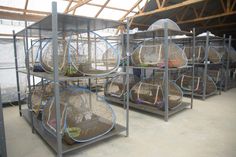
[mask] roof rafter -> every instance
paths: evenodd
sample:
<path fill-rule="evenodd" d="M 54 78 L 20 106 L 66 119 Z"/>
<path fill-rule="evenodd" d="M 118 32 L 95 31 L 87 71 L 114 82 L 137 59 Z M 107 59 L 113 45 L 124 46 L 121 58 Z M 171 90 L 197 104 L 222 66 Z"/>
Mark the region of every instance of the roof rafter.
<path fill-rule="evenodd" d="M 29 0 L 26 0 L 24 10 L 24 14 L 26 14 L 26 12 L 28 5 Z"/>
<path fill-rule="evenodd" d="M 204 0 L 188 0 L 184 1 L 180 3 L 164 7 L 156 9 L 151 11 L 140 13 L 136 15 L 132 16 L 136 18 L 137 17 L 145 16 L 150 15 L 157 13 L 163 12 L 166 11 L 175 9 L 186 6 L 201 2 L 206 1 Z"/>
<path fill-rule="evenodd" d="M 68 13 L 77 9 L 77 8 L 82 6 L 91 1 L 92 0 L 78 0 L 76 5 L 75 5 L 66 11 L 65 13 Z"/>
<path fill-rule="evenodd" d="M 96 17 L 100 16 L 99 15 L 107 5 L 110 1 L 111 0 L 107 0 L 104 4 L 100 9 L 98 12 L 95 16 Z"/>

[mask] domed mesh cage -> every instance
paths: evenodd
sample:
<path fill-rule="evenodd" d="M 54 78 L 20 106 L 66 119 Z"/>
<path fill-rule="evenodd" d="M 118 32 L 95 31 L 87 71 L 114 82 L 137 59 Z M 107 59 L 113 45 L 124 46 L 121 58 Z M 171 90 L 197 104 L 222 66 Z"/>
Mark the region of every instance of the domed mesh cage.
<path fill-rule="evenodd" d="M 72 87 L 67 87 L 61 90 L 60 95 L 60 100 L 61 122 L 61 134 L 63 134 L 63 139 L 67 144 L 72 144 L 76 142 L 86 142 L 97 138 L 104 135 L 110 131 L 114 127 L 115 123 L 115 115 L 112 109 L 109 104 L 107 104 L 102 98 L 96 99 L 96 94 L 88 90 L 76 87 L 70 86 Z M 55 104 L 55 100 L 53 96 L 48 101 L 43 110 L 43 117 L 42 119 L 44 128 L 49 132 L 54 135 L 56 135 L 56 123 Z"/>
<path fill-rule="evenodd" d="M 158 20 L 149 26 L 148 31 L 156 30 L 157 29 L 164 29 L 164 24 L 167 23 L 168 29 L 179 31 L 181 31 L 181 30 L 177 24 L 173 21 L 169 19 L 162 19 Z"/>
<path fill-rule="evenodd" d="M 152 79 L 154 78 L 145 80 L 139 82 L 131 88 L 130 95 L 130 97 L 131 101 L 132 101 L 138 105 L 139 104 L 141 104 L 155 106 L 160 109 L 164 110 L 164 89 L 164 84 L 163 80 L 157 79 L 158 78 Z M 182 100 L 183 94 L 181 90 L 174 82 L 170 81 L 169 82 L 169 93 L 168 97 L 169 105 L 169 109 L 173 109 L 177 107 L 181 104 Z"/>
<path fill-rule="evenodd" d="M 208 55 L 208 60 L 212 63 L 221 63 L 221 60 L 222 56 L 219 51 L 218 51 L 216 47 L 213 46 L 209 46 Z"/>
<path fill-rule="evenodd" d="M 162 42 L 155 40 L 149 40 L 145 41 L 136 48 L 131 55 L 131 60 L 133 65 L 134 64 L 136 66 L 147 66 L 160 67 L 164 67 L 164 45 Z M 177 45 L 171 42 L 171 43 L 168 44 L 168 65 L 170 68 L 179 67 L 183 67 L 187 65 L 187 58 L 185 54 L 181 48 Z"/>
<path fill-rule="evenodd" d="M 64 38 L 58 40 L 58 61 L 59 65 L 58 66 L 60 74 L 73 77 L 73 76 L 92 75 L 105 75 L 115 71 L 119 67 L 120 57 L 118 51 L 106 40 L 102 37 L 94 32 L 85 33 L 81 34 L 76 34 L 72 32 L 66 34 Z M 39 41 L 34 44 L 29 50 L 31 67 L 36 67 L 34 66 L 41 67 L 40 70 L 34 70 L 37 71 L 45 71 L 49 73 L 53 72 L 53 56 L 52 43 L 52 39 L 42 39 L 40 45 Z"/>
<path fill-rule="evenodd" d="M 180 75 L 180 76 L 176 81 L 177 85 L 184 91 L 182 92 L 191 92 L 192 90 L 192 74 L 188 72 L 187 73 Z M 199 74 L 195 74 L 194 81 L 194 94 L 199 96 L 203 95 L 203 76 Z M 217 91 L 217 87 L 215 83 L 212 78 L 208 75 L 207 74 L 206 87 L 206 95 L 210 95 L 216 92 Z M 203 72 L 202 73 L 203 75 Z"/>
<path fill-rule="evenodd" d="M 124 94 L 126 91 L 126 86 L 127 82 L 126 79 L 126 75 L 119 75 L 110 79 L 106 82 L 104 92 L 105 96 L 110 96 L 118 98 L 123 98 Z M 130 89 L 138 82 L 139 82 L 140 79 L 136 76 L 131 74 L 129 74 L 129 85 Z"/>
<path fill-rule="evenodd" d="M 79 35 L 79 40 L 77 35 L 73 35 L 72 38 L 72 45 L 77 45 L 78 53 L 80 56 L 84 56 L 80 59 L 78 63 L 77 62 L 78 71 L 84 75 L 106 75 L 115 71 L 118 67 L 120 63 L 120 55 L 118 50 L 113 46 L 112 46 L 110 42 L 95 32 L 90 32 L 84 33 Z M 78 40 L 79 42 L 81 44 L 78 44 Z M 89 40 L 90 42 L 87 41 Z"/>
<path fill-rule="evenodd" d="M 195 58 L 194 63 L 201 63 L 204 59 L 205 55 L 204 52 L 204 48 L 201 46 L 196 46 L 195 49 Z M 184 52 L 188 60 L 188 62 L 193 63 L 193 47 L 191 46 L 185 46 L 183 49 Z"/>

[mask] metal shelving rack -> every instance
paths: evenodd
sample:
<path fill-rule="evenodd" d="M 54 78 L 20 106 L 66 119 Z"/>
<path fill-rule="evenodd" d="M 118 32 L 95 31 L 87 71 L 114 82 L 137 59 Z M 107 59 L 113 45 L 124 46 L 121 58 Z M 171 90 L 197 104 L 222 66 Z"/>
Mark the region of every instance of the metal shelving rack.
<path fill-rule="evenodd" d="M 7 157 L 6 145 L 5 134 L 4 122 L 3 113 L 2 101 L 1 97 L 2 99 L 1 94 L 1 86 L 0 89 L 0 156 L 3 157 Z"/>
<path fill-rule="evenodd" d="M 127 57 L 126 76 L 126 91 L 124 95 L 124 99 L 125 99 L 127 105 L 135 109 L 155 114 L 161 116 L 163 116 L 165 121 L 168 121 L 169 116 L 170 116 L 185 109 L 189 106 L 192 110 L 193 104 L 193 100 L 194 72 L 194 63 L 193 65 L 181 68 L 169 68 L 168 65 L 168 45 L 170 40 L 172 40 L 172 36 L 179 35 L 187 35 L 192 37 L 193 41 L 193 51 L 195 51 L 195 29 L 193 29 L 193 33 L 183 31 L 179 31 L 168 29 L 168 26 L 166 22 L 164 25 L 164 29 L 158 29 L 153 31 L 149 31 L 139 32 L 132 34 L 127 33 L 125 40 L 126 40 L 126 53 Z M 131 69 L 150 69 L 155 70 L 160 72 L 164 72 L 164 100 L 165 104 L 164 111 L 159 109 L 156 107 L 142 104 L 138 104 L 138 105 L 130 101 L 129 77 L 129 73 Z M 135 40 L 139 40 L 146 39 L 148 38 L 150 39 L 155 38 L 159 38 L 163 40 L 164 42 L 165 64 L 165 68 L 151 67 L 140 67 L 130 66 L 129 59 L 130 54 L 131 56 L 130 49 L 130 43 L 134 41 Z M 185 68 L 192 68 L 192 77 L 193 75 L 192 83 L 191 100 L 190 104 L 189 102 L 183 102 L 177 107 L 171 110 L 168 109 L 168 97 L 169 91 L 168 87 L 169 73 L 172 70 L 176 71 L 177 70 L 183 69 Z M 110 97 L 106 97 L 106 100 L 120 104 L 122 104 L 122 100 L 115 98 L 108 96 Z M 127 32 L 129 32 L 129 19 L 127 19 Z M 193 54 L 193 58 L 195 57 Z"/>
<path fill-rule="evenodd" d="M 232 45 L 231 46 L 232 40 L 232 36 L 229 36 L 229 38 L 227 38 L 225 42 L 227 41 L 228 43 L 229 44 L 225 43 L 226 44 L 228 48 L 228 52 L 226 58 L 227 56 L 226 64 L 224 68 L 225 68 L 225 85 L 223 89 L 225 91 L 226 91 L 232 88 L 236 87 L 236 82 L 235 80 L 231 80 L 230 75 L 230 69 L 231 71 L 230 66 L 230 57 L 229 53 L 231 53 L 230 49 Z"/>
<path fill-rule="evenodd" d="M 36 131 L 49 146 L 56 152 L 58 157 L 60 157 L 65 153 L 78 149 L 84 148 L 84 147 L 94 143 L 108 138 L 114 136 L 123 132 L 128 136 L 129 130 L 129 104 L 126 104 L 125 110 L 126 114 L 125 120 L 126 124 L 123 126 L 117 123 L 111 131 L 105 135 L 101 137 L 91 141 L 83 143 L 78 143 L 71 145 L 65 144 L 62 140 L 62 136 L 60 133 L 60 119 L 61 115 L 60 110 L 60 106 L 59 81 L 77 81 L 83 79 L 89 80 L 99 78 L 96 76 L 70 77 L 62 76 L 59 75 L 58 66 L 58 32 L 62 32 L 73 31 L 78 33 L 82 33 L 104 29 L 109 28 L 116 28 L 117 26 L 124 25 L 123 23 L 115 21 L 84 17 L 61 14 L 57 13 L 57 6 L 56 2 L 52 2 L 52 14 L 46 17 L 38 22 L 27 27 L 23 30 L 15 34 L 13 31 L 14 47 L 15 60 L 17 83 L 17 88 L 18 94 L 20 89 L 19 78 L 18 74 L 20 73 L 27 74 L 28 82 L 28 109 L 22 109 L 19 103 L 19 109 L 20 115 L 22 115 L 32 127 L 32 132 Z M 44 130 L 42 126 L 42 122 L 37 119 L 32 113 L 31 90 L 32 85 L 31 84 L 31 76 L 33 76 L 48 80 L 51 80 L 54 84 L 54 93 L 56 108 L 56 137 L 52 136 L 51 134 Z M 44 72 L 34 72 L 30 70 L 29 65 L 28 43 L 29 39 L 28 37 L 37 37 L 41 39 L 46 36 L 52 38 L 53 46 L 52 45 L 53 53 L 53 66 L 54 70 L 53 74 L 49 74 Z M 24 40 L 26 56 L 26 70 L 19 70 L 18 67 L 16 40 L 17 36 L 23 36 Z M 109 77 L 111 75 L 107 75 L 102 77 Z M 112 73 L 111 76 L 117 75 Z M 20 93 L 18 97 L 20 101 Z"/>

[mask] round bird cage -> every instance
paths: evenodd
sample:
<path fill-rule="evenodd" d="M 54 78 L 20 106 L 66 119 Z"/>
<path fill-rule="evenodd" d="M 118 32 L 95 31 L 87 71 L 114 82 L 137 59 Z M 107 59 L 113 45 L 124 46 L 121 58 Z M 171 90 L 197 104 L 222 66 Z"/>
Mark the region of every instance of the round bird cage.
<path fill-rule="evenodd" d="M 137 83 L 137 84 L 133 86 L 130 92 L 131 98 L 130 96 L 131 101 L 132 101 L 138 105 L 139 104 L 141 104 L 155 106 L 158 108 L 163 110 L 164 108 L 164 84 L 162 80 L 152 79 L 146 79 L 148 80 L 141 81 Z M 181 104 L 182 100 L 183 94 L 181 90 L 174 82 L 170 81 L 169 82 L 169 93 L 168 97 L 169 105 L 169 109 L 173 109 L 177 107 Z"/>
<path fill-rule="evenodd" d="M 105 86 L 104 93 L 105 96 L 110 96 L 118 98 L 123 98 L 124 94 L 126 91 L 126 83 L 127 85 L 126 75 L 119 75 L 117 76 L 112 78 L 107 81 Z M 129 75 L 129 84 L 130 90 L 139 80 L 140 82 L 140 79 L 134 75 L 130 74 Z"/>
<path fill-rule="evenodd" d="M 195 58 L 193 61 L 193 47 L 189 46 L 185 46 L 183 49 L 184 52 L 188 60 L 188 62 L 193 63 L 194 60 L 194 63 L 201 63 L 204 59 L 205 55 L 204 52 L 204 48 L 201 46 L 196 46 L 195 49 Z"/>
<path fill-rule="evenodd" d="M 107 40 L 98 34 L 94 32 L 91 31 L 86 33 L 80 34 L 80 41 L 83 43 L 78 46 L 78 52 L 80 56 L 83 56 L 83 59 L 82 59 L 77 63 L 78 71 L 83 74 L 86 75 L 106 75 L 115 71 L 119 67 L 120 61 L 120 57 L 119 53 L 115 48 L 115 47 L 110 44 Z M 75 36 L 71 37 L 74 38 Z M 72 40 L 75 41 L 77 40 Z"/>
<path fill-rule="evenodd" d="M 159 20 L 158 20 L 151 25 L 149 26 L 148 31 L 150 31 L 158 29 L 164 29 L 164 24 L 167 23 L 167 28 L 172 30 L 181 31 L 181 30 L 177 24 L 173 21 L 169 19 L 161 19 Z"/>
<path fill-rule="evenodd" d="M 222 56 L 217 50 L 214 46 L 209 46 L 208 53 L 208 60 L 213 63 L 221 63 L 221 60 Z"/>
<path fill-rule="evenodd" d="M 77 71 L 76 62 L 77 64 L 78 60 L 80 57 L 76 51 L 76 50 L 70 43 L 70 42 L 65 39 L 60 39 L 62 40 L 58 40 L 58 69 L 61 74 L 71 76 L 75 76 L 79 75 Z M 53 72 L 53 58 L 52 39 L 47 39 L 47 43 L 44 46 L 41 53 L 41 58 L 40 56 L 42 66 L 45 71 L 49 73 Z"/>
<path fill-rule="evenodd" d="M 192 75 L 188 73 L 184 74 L 182 74 L 176 81 L 176 82 L 179 86 L 184 92 L 188 92 L 192 91 Z M 199 75 L 195 75 L 194 80 L 194 94 L 198 96 L 202 96 L 203 94 L 203 88 L 204 84 L 203 81 L 203 77 Z M 211 77 L 207 76 L 206 85 L 206 95 L 210 95 L 216 92 L 217 91 L 217 87 L 215 83 L 212 79 Z"/>
<path fill-rule="evenodd" d="M 88 90 L 75 87 L 68 87 L 63 89 L 60 93 L 60 97 L 61 97 L 60 101 L 61 117 L 61 134 L 63 134 L 63 140 L 69 144 L 73 144 L 75 142 L 86 142 L 95 139 L 104 135 L 110 131 L 114 127 L 115 123 L 115 115 L 110 105 L 106 103 L 103 99 L 96 99 L 96 94 L 95 94 Z M 43 115 L 43 125 L 47 131 L 54 135 L 56 134 L 56 123 L 55 104 L 53 96 L 44 108 Z"/>
<path fill-rule="evenodd" d="M 160 67 L 164 67 L 164 44 L 155 40 L 148 40 L 146 41 L 145 41 L 136 48 L 133 52 L 131 56 L 131 60 L 134 65 L 137 66 L 147 66 Z M 181 48 L 177 45 L 171 42 L 171 43 L 168 44 L 168 65 L 170 68 L 179 67 L 183 67 L 187 65 L 187 58 L 185 54 Z"/>

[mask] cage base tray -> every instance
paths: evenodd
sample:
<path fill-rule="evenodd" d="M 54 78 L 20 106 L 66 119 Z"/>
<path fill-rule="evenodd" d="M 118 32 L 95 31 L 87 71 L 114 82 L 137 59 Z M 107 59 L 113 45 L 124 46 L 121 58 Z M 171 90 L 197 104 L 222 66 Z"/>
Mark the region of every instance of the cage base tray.
<path fill-rule="evenodd" d="M 131 108 L 147 112 L 162 116 L 166 115 L 165 114 L 165 111 L 158 109 L 157 107 L 143 104 L 136 104 L 130 101 L 129 104 L 129 105 Z M 168 115 L 170 116 L 185 109 L 191 105 L 191 104 L 186 102 L 182 102 L 182 103 L 173 109 L 172 109 L 168 111 Z M 105 98 L 107 101 L 114 102 L 120 105 L 123 105 L 123 100 L 116 98 L 108 96 L 105 97 Z"/>
<path fill-rule="evenodd" d="M 82 143 L 76 143 L 72 145 L 69 145 L 63 142 L 62 143 L 62 152 L 63 154 L 76 150 L 81 149 L 85 147 L 95 143 L 106 139 L 119 134 L 122 132 L 126 131 L 126 129 L 125 127 L 118 124 L 116 124 L 112 130 L 108 133 L 101 137 L 91 141 Z M 40 135 L 45 142 L 51 147 L 53 151 L 57 152 L 57 142 L 56 137 L 52 135 L 43 128 L 42 122 L 37 119 L 37 118 L 33 116 L 34 127 L 36 132 Z M 22 112 L 22 114 L 26 121 L 30 124 L 31 124 L 30 117 L 30 111 L 27 109 L 23 109 Z"/>

